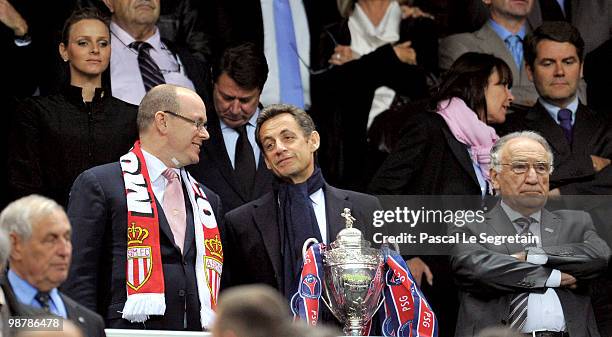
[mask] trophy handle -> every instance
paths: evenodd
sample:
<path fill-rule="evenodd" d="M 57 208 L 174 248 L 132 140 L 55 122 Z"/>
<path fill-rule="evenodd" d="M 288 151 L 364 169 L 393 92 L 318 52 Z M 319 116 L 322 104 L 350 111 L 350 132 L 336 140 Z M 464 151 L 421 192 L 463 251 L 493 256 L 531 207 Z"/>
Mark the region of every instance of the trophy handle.
<path fill-rule="evenodd" d="M 311 244 L 315 244 L 319 243 L 317 239 L 313 238 L 309 238 L 304 242 L 302 252 L 303 259 L 304 261 L 306 257 L 306 253 L 310 245 Z"/>

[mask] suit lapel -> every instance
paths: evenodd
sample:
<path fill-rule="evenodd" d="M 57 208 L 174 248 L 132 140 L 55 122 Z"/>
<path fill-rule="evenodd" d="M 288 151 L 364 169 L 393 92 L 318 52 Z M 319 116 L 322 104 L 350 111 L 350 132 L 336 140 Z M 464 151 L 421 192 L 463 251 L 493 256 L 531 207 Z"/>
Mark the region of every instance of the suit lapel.
<path fill-rule="evenodd" d="M 468 154 L 467 146 L 458 141 L 450 131 L 445 127 L 442 130 L 445 136 L 447 142 L 452 152 L 459 162 L 465 171 L 469 174 L 473 181 L 478 187 L 480 190 L 480 185 L 477 178 L 472 162 Z"/>
<path fill-rule="evenodd" d="M 219 120 L 215 117 L 214 121 L 211 122 L 212 130 L 210 130 L 211 138 L 211 143 L 209 147 L 212 158 L 216 164 L 220 173 L 226 181 L 228 186 L 230 186 L 241 198 L 244 203 L 250 200 L 250 198 L 244 195 L 234 174 L 234 170 L 227 152 Z"/>
<path fill-rule="evenodd" d="M 326 219 L 328 231 L 327 240 L 328 244 L 334 241 L 339 231 L 345 228 L 345 220 L 341 215 L 345 208 L 350 208 L 353 212 L 352 205 L 346 193 L 327 184 L 326 183 L 324 189 L 325 201 Z"/>
<path fill-rule="evenodd" d="M 547 209 L 542 209 L 541 218 L 540 228 L 541 242 L 543 247 L 552 246 L 557 245 L 559 233 L 560 225 L 560 219 L 552 213 L 546 210 Z"/>
<path fill-rule="evenodd" d="M 487 222 L 497 233 L 495 234 L 507 237 L 514 236 L 518 233 L 517 232 L 512 223 L 506 214 L 501 207 L 501 205 L 498 205 L 488 213 L 486 217 Z M 519 243 L 505 243 L 506 248 L 508 249 L 508 253 L 511 254 L 524 250 L 524 246 Z"/>
<path fill-rule="evenodd" d="M 573 128 L 573 141 L 572 148 L 574 153 L 589 153 L 590 145 L 591 140 L 599 138 L 594 136 L 593 132 L 601 129 L 598 119 L 592 114 L 594 113 L 580 103 L 576 113 L 576 119 Z"/>
<path fill-rule="evenodd" d="M 561 128 L 550 116 L 544 107 L 538 102 L 533 108 L 529 110 L 526 116 L 526 125 L 540 133 L 559 154 L 572 152 L 570 146 Z"/>
<path fill-rule="evenodd" d="M 278 284 L 282 284 L 279 278 L 283 271 L 282 264 L 280 234 L 280 230 L 277 215 L 277 206 L 278 202 L 275 198 L 275 193 L 268 193 L 253 204 L 253 219 L 263 239 L 263 243 L 274 270 Z"/>

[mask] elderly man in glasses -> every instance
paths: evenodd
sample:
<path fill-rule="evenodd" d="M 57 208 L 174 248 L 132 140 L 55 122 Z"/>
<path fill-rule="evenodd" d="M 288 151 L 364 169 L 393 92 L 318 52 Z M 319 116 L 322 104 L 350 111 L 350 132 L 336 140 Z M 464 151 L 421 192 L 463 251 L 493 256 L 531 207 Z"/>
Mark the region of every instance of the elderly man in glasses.
<path fill-rule="evenodd" d="M 88 307 L 99 312 L 105 318 L 107 327 L 114 328 L 181 330 L 202 330 L 210 325 L 214 316 L 223 262 L 223 252 L 217 225 L 220 221 L 221 210 L 219 197 L 193 179 L 183 166 L 198 163 L 201 144 L 209 138 L 205 105 L 196 93 L 186 88 L 165 84 L 153 88 L 145 96 L 140 104 L 137 119 L 139 138 L 132 149 L 117 162 L 96 167 L 86 171 L 77 178 L 71 191 L 68 212 L 73 228 L 74 256 L 69 278 L 65 286 L 66 291 Z"/>
<path fill-rule="evenodd" d="M 596 277 L 605 271 L 611 250 L 595 231 L 590 217 L 586 212 L 565 210 L 550 212 L 544 208 L 549 192 L 549 180 L 552 169 L 553 155 L 547 142 L 535 132 L 524 131 L 509 134 L 499 140 L 491 151 L 492 166 L 491 173 L 492 184 L 501 199 L 500 205 L 490 211 L 483 222 L 470 224 L 463 227 L 451 226 L 451 233 L 458 233 L 466 239 L 454 248 L 452 262 L 455 278 L 460 288 L 460 308 L 456 336 L 472 336 L 488 326 L 504 324 L 520 332 L 541 336 L 599 336 L 591 305 L 591 299 L 585 289 L 585 281 Z"/>

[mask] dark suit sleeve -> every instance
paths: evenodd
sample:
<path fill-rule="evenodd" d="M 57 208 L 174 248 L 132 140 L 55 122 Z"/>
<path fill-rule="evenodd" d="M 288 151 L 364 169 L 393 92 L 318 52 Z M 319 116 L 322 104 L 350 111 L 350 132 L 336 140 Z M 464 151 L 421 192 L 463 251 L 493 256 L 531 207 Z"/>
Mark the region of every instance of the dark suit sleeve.
<path fill-rule="evenodd" d="M 585 212 L 572 212 L 572 216 L 579 218 L 574 222 L 568 222 L 569 231 L 580 231 L 581 243 L 574 243 L 556 246 L 542 247 L 548 258 L 546 266 L 556 269 L 569 274 L 579 279 L 594 279 L 603 273 L 607 266 L 610 253 L 610 249 L 604 240 L 600 238 L 596 232 L 589 214 Z"/>
<path fill-rule="evenodd" d="M 235 250 L 231 247 L 238 247 L 239 243 L 235 240 L 235 234 L 233 230 L 234 226 L 231 215 L 229 218 L 226 213 L 223 223 L 220 227 L 220 231 L 224 252 L 224 260 L 223 271 L 221 281 L 221 289 L 222 291 L 232 286 L 236 285 L 235 279 L 238 271 L 236 268 L 240 268 L 240 263 L 236 259 Z"/>
<path fill-rule="evenodd" d="M 425 120 L 412 116 L 407 122 L 401 139 L 396 147 L 386 159 L 372 180 L 368 187 L 368 192 L 373 194 L 386 195 L 393 195 L 404 194 L 409 183 L 419 169 L 426 157 L 430 141 L 428 132 L 429 124 L 423 124 Z"/>
<path fill-rule="evenodd" d="M 491 250 L 478 243 L 459 243 L 452 249 L 451 264 L 457 284 L 465 291 L 481 295 L 520 292 L 544 292 L 546 282 L 552 271 L 550 268 L 521 261 L 510 255 Z M 457 234 L 478 238 L 478 233 L 471 230 L 468 225 L 461 227 L 450 225 L 449 235 Z"/>
<path fill-rule="evenodd" d="M 34 193 L 43 194 L 43 185 L 40 158 L 40 127 L 39 114 L 33 101 L 30 99 L 25 101 L 16 108 L 15 120 L 12 130 L 12 134 L 9 140 L 9 154 L 8 165 L 9 183 L 12 198 L 19 198 Z"/>
<path fill-rule="evenodd" d="M 104 191 L 95 175 L 90 171 L 84 171 L 75 181 L 71 190 L 68 211 L 68 215 L 72 225 L 72 236 L 73 250 L 72 263 L 68 279 L 63 286 L 63 291 L 94 312 L 97 311 L 99 292 L 98 285 L 100 265 L 102 254 L 111 254 L 111 251 L 104 251 L 103 244 L 108 225 L 107 219 L 110 215 L 106 203 Z"/>

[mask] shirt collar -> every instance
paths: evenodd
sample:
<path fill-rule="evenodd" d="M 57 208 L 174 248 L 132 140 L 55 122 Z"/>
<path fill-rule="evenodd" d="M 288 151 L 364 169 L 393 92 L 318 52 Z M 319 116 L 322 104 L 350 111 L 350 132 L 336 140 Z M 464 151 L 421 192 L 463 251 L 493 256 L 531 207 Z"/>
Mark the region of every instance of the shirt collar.
<path fill-rule="evenodd" d="M 141 149 L 143 156 L 145 160 L 150 180 L 152 182 L 156 181 L 168 167 L 158 158 L 144 150 L 145 149 Z M 174 169 L 177 173 L 180 177 L 180 172 L 178 169 Z"/>
<path fill-rule="evenodd" d="M 521 28 L 517 34 L 514 34 L 496 22 L 492 19 L 488 19 L 490 20 L 488 21 L 490 26 L 499 37 L 504 41 L 510 36 L 512 35 L 516 35 L 520 37 L 521 41 L 525 39 L 524 38 L 526 34 L 526 26 L 524 23 L 521 27 Z"/>
<path fill-rule="evenodd" d="M 117 24 L 113 21 L 111 21 L 110 28 L 111 32 L 128 48 L 132 42 L 136 41 L 129 33 L 124 30 Z M 159 51 L 162 47 L 160 34 L 158 29 L 156 26 L 155 32 L 150 38 L 145 41 L 151 45 L 154 49 Z"/>
<path fill-rule="evenodd" d="M 521 218 L 525 217 L 525 216 L 516 211 L 509 206 L 502 200 L 501 202 L 501 206 L 513 224 L 517 219 Z M 538 210 L 538 211 L 528 216 L 529 217 L 533 219 L 538 223 L 540 223 L 541 217 L 541 210 Z"/>
<path fill-rule="evenodd" d="M 320 188 L 309 196 L 313 204 L 317 205 L 317 206 L 322 204 L 324 202 L 323 193 L 323 188 Z"/>
<path fill-rule="evenodd" d="M 538 99 L 539 102 L 546 110 L 556 123 L 558 123 L 558 113 L 561 108 L 546 101 L 540 96 Z M 576 119 L 576 112 L 578 108 L 579 101 L 577 96 L 577 94 L 569 105 L 565 108 L 572 112 L 572 124 Z"/>
<path fill-rule="evenodd" d="M 247 122 L 247 125 L 254 127 L 256 127 L 257 118 L 258 118 L 260 111 L 258 107 L 255 112 L 252 116 Z M 228 129 L 233 129 L 231 128 L 225 124 L 221 118 L 219 118 L 220 126 L 222 131 Z"/>
<path fill-rule="evenodd" d="M 35 299 L 35 297 L 39 290 L 37 289 L 19 276 L 10 268 L 8 274 L 7 272 L 9 282 L 19 302 L 29 305 L 31 305 Z M 51 299 L 54 303 L 58 303 L 61 299 L 59 295 L 57 288 L 53 288 L 49 293 Z"/>

